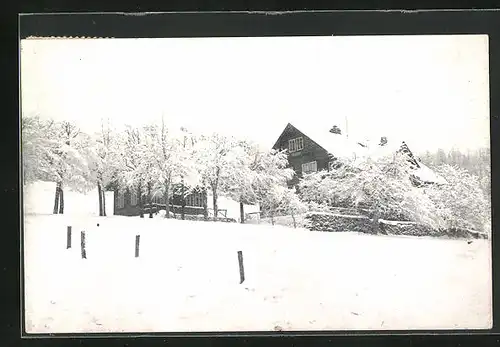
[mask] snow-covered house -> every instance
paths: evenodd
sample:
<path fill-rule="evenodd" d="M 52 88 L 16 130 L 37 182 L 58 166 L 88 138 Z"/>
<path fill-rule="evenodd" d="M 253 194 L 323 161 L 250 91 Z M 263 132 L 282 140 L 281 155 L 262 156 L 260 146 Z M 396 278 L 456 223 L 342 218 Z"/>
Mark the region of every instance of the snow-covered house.
<path fill-rule="evenodd" d="M 400 151 L 406 154 L 411 163 L 414 170 L 412 174 L 415 184 L 441 184 L 447 182 L 414 156 L 407 144 L 403 141 L 389 140 L 385 137 L 381 137 L 374 146 L 364 141 L 357 141 L 349 138 L 341 132 L 339 128 L 334 126 L 330 128 L 320 128 L 311 123 L 301 122 L 300 125 L 288 123 L 275 143 L 272 149 L 281 150 L 288 150 L 289 165 L 293 168 L 296 174 L 290 185 L 295 185 L 304 173 L 309 173 L 322 170 L 329 170 L 334 167 L 339 159 L 348 159 L 355 164 L 368 157 L 375 158 L 391 154 Z"/>

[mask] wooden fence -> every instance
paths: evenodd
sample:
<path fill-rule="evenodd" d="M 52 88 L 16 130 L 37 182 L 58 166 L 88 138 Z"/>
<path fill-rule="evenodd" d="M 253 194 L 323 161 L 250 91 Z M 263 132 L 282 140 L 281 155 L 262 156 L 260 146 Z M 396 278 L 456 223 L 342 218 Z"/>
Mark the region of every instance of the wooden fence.
<path fill-rule="evenodd" d="M 151 204 L 145 204 L 143 208 L 143 213 L 147 214 L 151 212 L 156 214 L 161 210 L 166 210 L 166 205 L 159 203 L 153 203 Z M 193 206 L 185 206 L 184 211 L 186 215 L 203 215 L 204 211 L 203 207 Z M 171 213 L 177 214 L 181 214 L 182 210 L 182 206 L 177 205 L 173 205 L 173 211 L 172 209 L 172 205 L 169 205 Z M 218 209 L 218 217 L 222 217 L 227 218 L 227 209 Z M 214 213 L 212 208 L 208 208 L 208 217 L 213 217 Z"/>

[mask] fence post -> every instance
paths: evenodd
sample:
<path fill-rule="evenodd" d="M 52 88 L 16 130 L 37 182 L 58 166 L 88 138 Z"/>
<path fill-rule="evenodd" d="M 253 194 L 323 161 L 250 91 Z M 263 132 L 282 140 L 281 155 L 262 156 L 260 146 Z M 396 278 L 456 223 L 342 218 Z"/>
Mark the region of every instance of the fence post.
<path fill-rule="evenodd" d="M 67 226 L 67 247 L 66 247 L 67 249 L 71 248 L 71 232 L 72 228 L 71 226 Z"/>
<path fill-rule="evenodd" d="M 139 257 L 139 247 L 140 239 L 140 235 L 136 235 L 135 242 L 135 256 L 136 258 Z"/>
<path fill-rule="evenodd" d="M 238 260 L 239 264 L 240 280 L 240 284 L 244 282 L 245 278 L 244 271 L 243 258 L 242 251 L 238 251 Z"/>
<path fill-rule="evenodd" d="M 86 248 L 85 250 L 86 245 L 85 236 L 85 231 L 81 231 L 81 253 L 82 259 L 87 259 L 86 256 Z"/>

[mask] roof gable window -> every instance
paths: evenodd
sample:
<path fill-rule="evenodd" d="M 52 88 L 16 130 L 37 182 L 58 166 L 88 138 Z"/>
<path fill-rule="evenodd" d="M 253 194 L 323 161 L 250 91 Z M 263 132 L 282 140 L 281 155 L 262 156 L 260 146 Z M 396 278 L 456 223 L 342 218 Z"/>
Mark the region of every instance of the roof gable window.
<path fill-rule="evenodd" d="M 304 147 L 303 137 L 297 137 L 299 138 L 290 139 L 289 142 L 289 152 L 294 152 L 301 151 Z"/>

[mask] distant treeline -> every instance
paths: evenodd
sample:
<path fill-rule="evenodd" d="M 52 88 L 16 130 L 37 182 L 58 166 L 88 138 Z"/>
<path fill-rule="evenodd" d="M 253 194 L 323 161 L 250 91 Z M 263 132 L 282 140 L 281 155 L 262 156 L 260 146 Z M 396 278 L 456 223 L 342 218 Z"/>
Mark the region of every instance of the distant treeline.
<path fill-rule="evenodd" d="M 466 170 L 472 174 L 478 176 L 478 177 L 482 184 L 482 188 L 486 190 L 489 194 L 491 187 L 491 165 L 490 148 L 479 148 L 481 149 L 462 151 L 458 149 L 454 149 L 447 151 L 440 149 L 434 152 L 428 151 L 421 153 L 419 157 L 423 162 L 425 164 L 432 167 L 437 167 L 443 165 L 448 165 L 457 166 Z"/>

